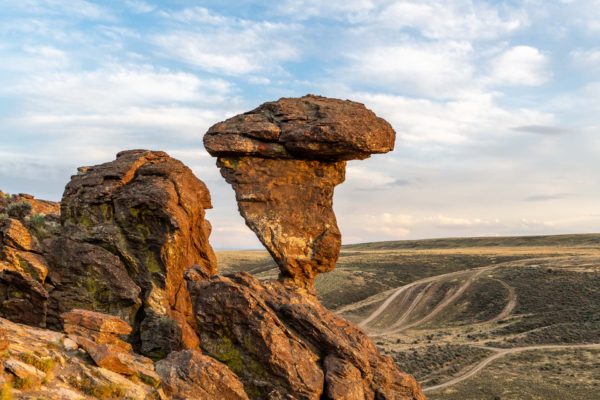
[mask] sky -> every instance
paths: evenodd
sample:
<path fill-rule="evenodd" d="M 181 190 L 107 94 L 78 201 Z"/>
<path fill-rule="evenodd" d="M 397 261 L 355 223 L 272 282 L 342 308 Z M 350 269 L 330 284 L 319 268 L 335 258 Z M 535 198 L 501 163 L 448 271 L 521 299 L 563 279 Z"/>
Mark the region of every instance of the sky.
<path fill-rule="evenodd" d="M 394 152 L 348 163 L 346 182 L 335 189 L 334 205 L 344 243 L 438 237 L 516 235 L 600 232 L 600 0 L 525 1 L 403 0 L 156 1 L 152 0 L 0 0 L 0 190 L 11 193 L 24 192 L 57 201 L 77 167 L 111 161 L 119 150 L 138 148 L 163 150 L 187 164 L 211 190 L 214 207 L 207 215 L 213 226 L 212 243 L 215 248 L 259 248 L 258 241 L 239 216 L 232 189 L 224 182 L 201 140 L 210 125 L 271 100 L 311 93 L 361 102 L 391 123 L 398 134 Z"/>

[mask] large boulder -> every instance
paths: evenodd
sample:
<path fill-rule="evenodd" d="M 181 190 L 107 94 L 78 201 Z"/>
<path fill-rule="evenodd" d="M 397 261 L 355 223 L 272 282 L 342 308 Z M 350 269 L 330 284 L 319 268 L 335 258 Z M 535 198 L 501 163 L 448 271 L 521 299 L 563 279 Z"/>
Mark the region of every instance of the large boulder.
<path fill-rule="evenodd" d="M 325 308 L 312 296 L 276 281 L 262 283 L 248 274 L 242 273 L 226 276 L 208 276 L 200 269 L 187 271 L 188 287 L 193 300 L 201 338 L 201 346 L 204 352 L 224 363 L 239 377 L 251 399 L 284 399 L 288 398 L 309 400 L 328 399 L 364 400 L 371 399 L 421 400 L 425 398 L 413 377 L 400 371 L 391 358 L 380 355 L 371 340 L 358 328 Z"/>
<path fill-rule="evenodd" d="M 162 358 L 172 351 L 184 348 L 197 348 L 198 343 L 191 303 L 183 277 L 184 271 L 193 265 L 199 265 L 208 273 L 216 273 L 216 260 L 208 241 L 211 229 L 205 218 L 205 209 L 211 208 L 210 195 L 205 185 L 182 163 L 159 151 L 133 150 L 119 153 L 115 161 L 91 167 L 82 167 L 66 187 L 61 203 L 62 236 L 48 244 L 52 267 L 49 278 L 52 288 L 49 321 L 57 329 L 60 325 L 59 315 L 74 308 L 90 309 L 117 315 L 132 325 L 134 330 L 130 339 L 141 353 L 154 358 Z"/>
<path fill-rule="evenodd" d="M 156 371 L 161 378 L 164 391 L 173 400 L 217 399 L 222 400 L 249 400 L 242 384 L 237 377 L 227 366 L 208 356 L 196 350 L 185 350 L 177 352 L 173 352 L 166 358 L 156 363 Z"/>
<path fill-rule="evenodd" d="M 205 147 L 211 155 L 221 157 L 236 156 L 251 156 L 275 158 L 314 159 L 327 162 L 368 158 L 371 154 L 388 152 L 394 149 L 395 133 L 391 125 L 360 103 L 311 95 L 298 98 L 283 98 L 277 101 L 264 103 L 256 109 L 216 124 L 209 129 L 204 138 Z"/>
<path fill-rule="evenodd" d="M 286 98 L 264 104 L 252 111 L 234 117 L 211 127 L 204 137 L 204 145 L 211 155 L 218 157 L 217 164 L 226 180 L 234 189 L 240 212 L 247 224 L 257 235 L 276 261 L 281 271 L 281 280 L 312 291 L 315 277 L 319 273 L 333 270 L 340 250 L 341 238 L 332 207 L 334 187 L 345 180 L 345 160 L 367 158 L 370 154 L 388 152 L 394 148 L 395 132 L 389 124 L 359 103 L 309 95 L 301 98 Z"/>

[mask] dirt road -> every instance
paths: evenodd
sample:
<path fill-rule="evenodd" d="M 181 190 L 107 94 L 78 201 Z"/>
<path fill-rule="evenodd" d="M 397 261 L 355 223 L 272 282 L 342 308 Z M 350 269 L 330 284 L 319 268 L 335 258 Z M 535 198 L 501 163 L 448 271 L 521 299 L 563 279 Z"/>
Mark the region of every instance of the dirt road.
<path fill-rule="evenodd" d="M 572 349 L 570 348 L 581 349 L 596 349 L 600 350 L 600 344 L 583 344 L 579 345 L 541 345 L 504 349 L 489 347 L 481 347 L 490 350 L 497 352 L 479 363 L 472 368 L 468 370 L 463 374 L 448 381 L 434 386 L 424 388 L 423 391 L 426 392 L 442 389 L 454 385 L 467 379 L 475 375 L 491 363 L 496 360 L 507 355 L 526 351 L 539 350 Z"/>
<path fill-rule="evenodd" d="M 449 294 L 426 315 L 414 322 L 406 324 L 405 322 L 410 320 L 410 315 L 417 306 L 419 302 L 427 301 L 429 297 L 422 296 L 417 296 L 413 301 L 410 306 L 394 324 L 388 330 L 380 332 L 374 332 L 372 336 L 382 336 L 402 331 L 429 321 L 449 305 L 458 299 L 481 274 L 494 268 L 497 266 L 488 266 L 468 270 L 464 270 L 422 279 L 399 288 L 392 294 L 375 310 L 357 325 L 364 327 L 381 315 L 393 302 L 399 296 L 405 293 L 410 289 L 420 285 L 427 285 L 426 288 L 430 287 L 431 284 L 447 280 L 453 279 L 462 275 L 469 275 L 463 284 L 456 290 Z M 427 290 L 423 289 L 423 293 Z"/>

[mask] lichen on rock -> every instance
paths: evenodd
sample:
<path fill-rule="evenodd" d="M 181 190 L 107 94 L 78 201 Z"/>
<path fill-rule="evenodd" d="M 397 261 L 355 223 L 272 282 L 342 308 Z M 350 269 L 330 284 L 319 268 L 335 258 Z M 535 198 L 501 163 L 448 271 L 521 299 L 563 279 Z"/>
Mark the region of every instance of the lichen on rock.
<path fill-rule="evenodd" d="M 115 161 L 91 167 L 82 167 L 66 187 L 61 204 L 62 235 L 49 244 L 49 255 L 52 267 L 49 278 L 52 284 L 49 321 L 56 328 L 60 327 L 59 315 L 73 308 L 91 309 L 117 315 L 135 327 L 131 339 L 141 353 L 158 359 L 166 356 L 169 352 L 186 348 L 197 348 L 198 342 L 191 305 L 183 277 L 184 271 L 193 265 L 199 265 L 211 273 L 216 273 L 215 255 L 208 241 L 211 228 L 205 217 L 205 209 L 212 207 L 209 193 L 205 185 L 182 163 L 159 151 L 133 150 L 119 153 Z"/>

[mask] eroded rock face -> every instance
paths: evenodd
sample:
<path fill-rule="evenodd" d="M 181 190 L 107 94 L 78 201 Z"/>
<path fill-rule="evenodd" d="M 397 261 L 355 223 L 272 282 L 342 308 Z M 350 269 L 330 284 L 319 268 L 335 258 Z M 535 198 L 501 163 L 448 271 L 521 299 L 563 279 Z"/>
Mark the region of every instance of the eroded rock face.
<path fill-rule="evenodd" d="M 402 373 L 389 357 L 380 355 L 371 340 L 361 331 L 350 323 L 326 309 L 315 298 L 276 281 L 262 283 L 246 273 L 209 277 L 201 271 L 192 269 L 187 272 L 188 285 L 193 301 L 201 337 L 201 346 L 204 352 L 224 363 L 239 377 L 251 399 L 339 399 L 354 400 L 377 399 L 426 399 L 412 376 Z"/>
<path fill-rule="evenodd" d="M 38 241 L 18 219 L 6 218 L 0 222 L 0 316 L 11 320 L 36 326 L 45 326 L 48 301 L 48 294 L 44 286 L 45 279 L 48 273 L 48 266 L 45 259 L 41 253 L 41 247 Z"/>
<path fill-rule="evenodd" d="M 393 149 L 395 133 L 389 124 L 359 103 L 315 96 L 307 96 L 296 99 L 283 98 L 276 102 L 266 103 L 254 110 L 234 117 L 211 127 L 204 137 L 204 144 L 210 154 L 217 157 L 222 174 L 235 191 L 240 212 L 247 224 L 257 235 L 280 267 L 282 280 L 312 291 L 314 279 L 318 273 L 330 271 L 335 267 L 341 243 L 341 237 L 332 208 L 334 187 L 343 182 L 345 174 L 345 160 L 365 158 L 374 153 L 384 153 Z"/>
<path fill-rule="evenodd" d="M 175 400 L 213 399 L 226 400 L 248 400 L 242 384 L 234 373 L 226 366 L 218 361 L 195 350 L 184 350 L 177 352 L 173 352 L 166 358 L 156 363 L 156 371 L 162 379 L 162 386 L 166 395 Z"/>
<path fill-rule="evenodd" d="M 310 287 L 318 273 L 334 270 L 341 243 L 341 236 L 332 207 L 333 188 L 344 180 L 345 162 L 326 163 L 313 160 L 280 160 L 251 157 L 237 158 L 219 158 L 218 164 L 224 177 L 234 188 L 240 212 L 247 224 L 257 235 L 279 265 L 282 278 L 302 287 Z"/>
<path fill-rule="evenodd" d="M 159 378 L 150 359 L 140 362 L 140 356 L 131 353 L 124 364 L 128 367 L 134 369 L 135 374 L 122 374 L 97 366 L 92 358 L 85 356 L 85 348 L 74 343 L 62 333 L 14 323 L 0 317 L 0 351 L 5 351 L 4 358 L 0 362 L 0 392 L 9 398 L 20 399 L 44 399 L 69 400 L 99 398 L 143 400 L 154 399 L 168 400 L 160 388 Z M 88 339 L 90 349 L 96 349 L 94 342 Z M 132 364 L 130 358 L 135 360 L 137 364 Z M 120 356 L 125 353 L 111 353 Z M 91 350 L 95 357 L 100 356 Z M 98 358 L 102 364 L 103 358 Z"/>
<path fill-rule="evenodd" d="M 186 348 L 196 348 L 198 344 L 191 304 L 183 278 L 184 271 L 196 263 L 209 273 L 216 273 L 215 256 L 208 242 L 211 227 L 205 218 L 205 209 L 211 208 L 210 195 L 205 185 L 193 175 L 190 169 L 163 152 L 140 150 L 120 152 L 115 161 L 96 166 L 80 168 L 78 173 L 66 187 L 61 204 L 62 236 L 48 244 L 52 267 L 49 278 L 52 284 L 49 321 L 57 328 L 60 323 L 59 315 L 74 308 L 90 309 L 117 315 L 135 327 L 132 339 L 141 353 L 156 358 L 162 358 L 171 351 Z"/>

